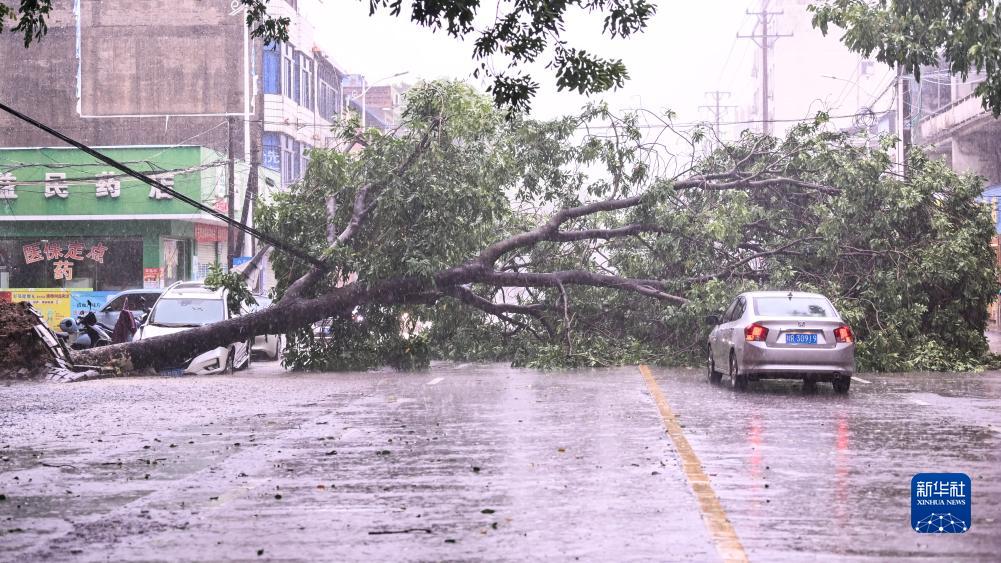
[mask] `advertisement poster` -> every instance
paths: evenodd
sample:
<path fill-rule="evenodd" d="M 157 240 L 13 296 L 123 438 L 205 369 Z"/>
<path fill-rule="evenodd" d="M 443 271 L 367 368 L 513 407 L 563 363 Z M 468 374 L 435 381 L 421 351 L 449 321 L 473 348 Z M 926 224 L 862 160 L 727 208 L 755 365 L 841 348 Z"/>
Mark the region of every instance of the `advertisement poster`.
<path fill-rule="evenodd" d="M 146 289 L 157 289 L 161 287 L 162 269 L 157 267 L 158 268 L 144 268 L 143 273 L 143 287 Z"/>
<path fill-rule="evenodd" d="M 50 327 L 56 328 L 61 320 L 70 316 L 71 308 L 70 291 L 55 289 L 25 289 L 25 290 L 11 290 L 11 300 L 15 302 L 26 301 L 30 302 Z"/>
<path fill-rule="evenodd" d="M 71 303 L 71 313 L 74 318 L 81 312 L 85 313 L 91 311 L 97 312 L 106 304 L 111 296 L 117 293 L 113 291 L 79 291 L 73 290 L 70 297 Z"/>

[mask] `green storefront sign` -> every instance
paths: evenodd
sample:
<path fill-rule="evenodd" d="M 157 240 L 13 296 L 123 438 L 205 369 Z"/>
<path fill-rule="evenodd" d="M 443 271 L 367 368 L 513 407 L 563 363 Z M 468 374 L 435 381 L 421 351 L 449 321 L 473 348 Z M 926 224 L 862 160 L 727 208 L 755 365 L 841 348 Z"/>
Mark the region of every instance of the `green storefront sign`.
<path fill-rule="evenodd" d="M 198 276 L 199 265 L 225 260 L 226 231 L 222 222 L 158 189 L 137 181 L 77 150 L 68 148 L 28 148 L 24 149 L 0 149 L 0 288 L 89 288 L 112 291 L 136 287 L 160 287 L 169 282 Z M 122 147 L 98 149 L 103 153 L 157 179 L 178 192 L 223 212 L 227 212 L 228 165 L 222 154 L 197 146 L 173 147 Z M 235 165 L 236 201 L 241 202 L 248 168 L 241 162 Z M 206 256 L 198 256 L 199 247 Z"/>

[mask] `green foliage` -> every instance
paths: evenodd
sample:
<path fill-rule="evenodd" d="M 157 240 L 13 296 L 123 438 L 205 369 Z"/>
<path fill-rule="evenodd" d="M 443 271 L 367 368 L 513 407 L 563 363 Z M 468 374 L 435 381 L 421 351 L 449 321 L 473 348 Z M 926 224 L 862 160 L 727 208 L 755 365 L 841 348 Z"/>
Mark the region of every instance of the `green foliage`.
<path fill-rule="evenodd" d="M 842 40 L 848 48 L 866 57 L 874 55 L 877 60 L 902 69 L 920 79 L 922 65 L 937 65 L 941 59 L 948 64 L 950 72 L 965 79 L 972 69 L 986 73 L 986 80 L 977 85 L 976 94 L 983 98 L 984 107 L 992 112 L 995 117 L 1001 116 L 1001 9 L 996 0 L 878 0 L 874 2 L 862 2 L 858 0 L 831 0 L 821 5 L 809 7 L 814 13 L 813 24 L 826 35 L 832 23 L 846 30 Z"/>
<path fill-rule="evenodd" d="M 4 31 L 10 21 L 17 21 L 16 25 L 9 29 L 14 33 L 20 33 L 23 37 L 24 46 L 28 47 L 32 42 L 41 39 L 47 32 L 47 26 L 46 21 L 51 11 L 52 5 L 52 0 L 20 0 L 20 6 L 16 9 L 0 1 L 0 34 Z"/>
<path fill-rule="evenodd" d="M 436 82 L 417 87 L 408 98 L 404 135 L 393 138 L 370 132 L 365 147 L 351 155 L 316 149 L 304 181 L 260 208 L 256 224 L 314 254 L 325 254 L 332 271 L 313 291 L 322 294 L 343 283 L 367 284 L 384 279 L 411 279 L 418 304 L 361 306 L 352 318 L 334 319 L 332 336 L 317 340 L 309 330 L 289 339 L 288 364 L 299 369 L 360 369 L 389 364 L 405 369 L 422 368 L 431 358 L 507 362 L 539 368 L 602 366 L 641 362 L 671 365 L 700 363 L 708 331 L 704 316 L 721 312 L 738 292 L 755 289 L 812 290 L 831 296 L 858 337 L 858 369 L 883 371 L 969 369 L 985 364 L 986 308 L 998 293 L 997 271 L 990 243 L 995 228 L 986 207 L 979 202 L 982 179 L 958 174 L 917 150 L 910 155 L 907 182 L 888 173 L 890 162 L 883 145 L 825 130 L 825 119 L 795 128 L 784 140 L 747 134 L 695 160 L 691 174 L 713 177 L 739 166 L 749 175 L 772 176 L 777 168 L 787 181 L 729 189 L 680 189 L 677 181 L 661 177 L 633 116 L 617 118 L 598 105 L 575 117 L 543 123 L 507 118 L 487 100 L 460 83 Z M 501 259 L 498 267 L 511 272 L 580 271 L 664 282 L 664 290 L 688 299 L 681 306 L 612 287 L 566 285 L 566 308 L 559 286 L 511 289 L 503 294 L 505 304 L 535 306 L 534 315 L 514 311 L 501 319 L 434 292 L 434 274 L 467 262 L 489 244 L 547 221 L 553 209 L 642 193 L 639 206 L 575 218 L 563 230 L 610 229 L 639 223 L 657 228 L 636 236 L 540 243 Z M 348 244 L 331 246 L 329 237 L 349 223 L 358 190 L 375 189 L 377 203 Z M 306 272 L 306 266 L 281 255 L 274 257 L 281 289 Z M 465 288 L 493 302 L 502 296 L 494 285 L 472 284 Z M 590 122 L 615 123 L 614 134 L 582 135 Z M 401 171 L 400 164 L 416 156 L 415 164 Z M 326 232 L 332 202 L 333 233 Z"/>
<path fill-rule="evenodd" d="M 352 278 L 364 282 L 407 277 L 429 283 L 434 272 L 466 262 L 492 240 L 512 214 L 506 191 L 514 188 L 517 177 L 508 120 L 489 100 L 462 83 L 434 82 L 410 90 L 402 117 L 407 133 L 398 137 L 369 132 L 366 146 L 354 155 L 316 148 L 304 180 L 289 192 L 280 193 L 257 210 L 256 225 L 316 256 L 325 256 L 331 272 L 310 294 L 322 294 Z M 393 363 L 409 370 L 428 365 L 429 343 L 416 336 L 404 338 L 401 334 L 420 335 L 419 324 L 430 315 L 425 308 L 393 307 L 363 307 L 354 313 L 366 320 L 360 324 L 347 319 L 334 319 L 333 337 L 316 341 L 304 332 L 289 340 L 287 361 L 291 367 L 306 369 L 362 369 Z M 347 245 L 331 245 L 330 240 L 350 223 L 356 196 L 361 189 L 371 189 L 376 201 L 358 232 Z M 290 282 L 307 272 L 307 265 L 284 255 L 273 257 L 281 294 Z M 417 153 L 416 164 L 400 173 L 399 166 Z M 408 315 L 413 326 L 399 323 Z M 326 224 L 337 227 L 328 234 Z M 430 142 L 421 145 L 427 134 Z"/>
<path fill-rule="evenodd" d="M 395 307 L 362 307 L 354 315 L 331 318 L 322 323 L 326 334 L 316 335 L 311 327 L 289 333 L 283 365 L 294 370 L 332 371 L 361 371 L 374 367 L 386 365 L 402 371 L 414 371 L 428 368 L 431 356 L 427 336 L 414 332 L 415 326 L 405 321 L 409 318 L 405 310 Z"/>
<path fill-rule="evenodd" d="M 216 263 L 209 266 L 204 282 L 205 286 L 213 290 L 223 288 L 227 289 L 227 307 L 231 315 L 240 314 L 244 305 L 255 305 L 257 302 L 247 285 L 246 280 L 243 276 L 235 272 L 225 272 L 220 264 Z"/>

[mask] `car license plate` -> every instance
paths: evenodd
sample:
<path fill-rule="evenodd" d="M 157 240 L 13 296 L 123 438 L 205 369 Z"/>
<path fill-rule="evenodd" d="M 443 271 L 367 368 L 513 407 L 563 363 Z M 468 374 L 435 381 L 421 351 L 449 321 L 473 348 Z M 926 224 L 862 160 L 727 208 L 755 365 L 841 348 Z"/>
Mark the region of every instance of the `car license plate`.
<path fill-rule="evenodd" d="M 785 338 L 786 344 L 818 344 L 817 334 L 786 333 Z"/>

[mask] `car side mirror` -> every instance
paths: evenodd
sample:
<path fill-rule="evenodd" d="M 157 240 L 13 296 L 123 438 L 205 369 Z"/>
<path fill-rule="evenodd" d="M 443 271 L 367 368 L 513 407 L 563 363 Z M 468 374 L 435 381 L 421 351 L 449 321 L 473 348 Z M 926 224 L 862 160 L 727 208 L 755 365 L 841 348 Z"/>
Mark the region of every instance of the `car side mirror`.
<path fill-rule="evenodd" d="M 720 324 L 720 315 L 706 315 L 705 320 L 706 324 L 712 326 L 716 326 Z"/>

